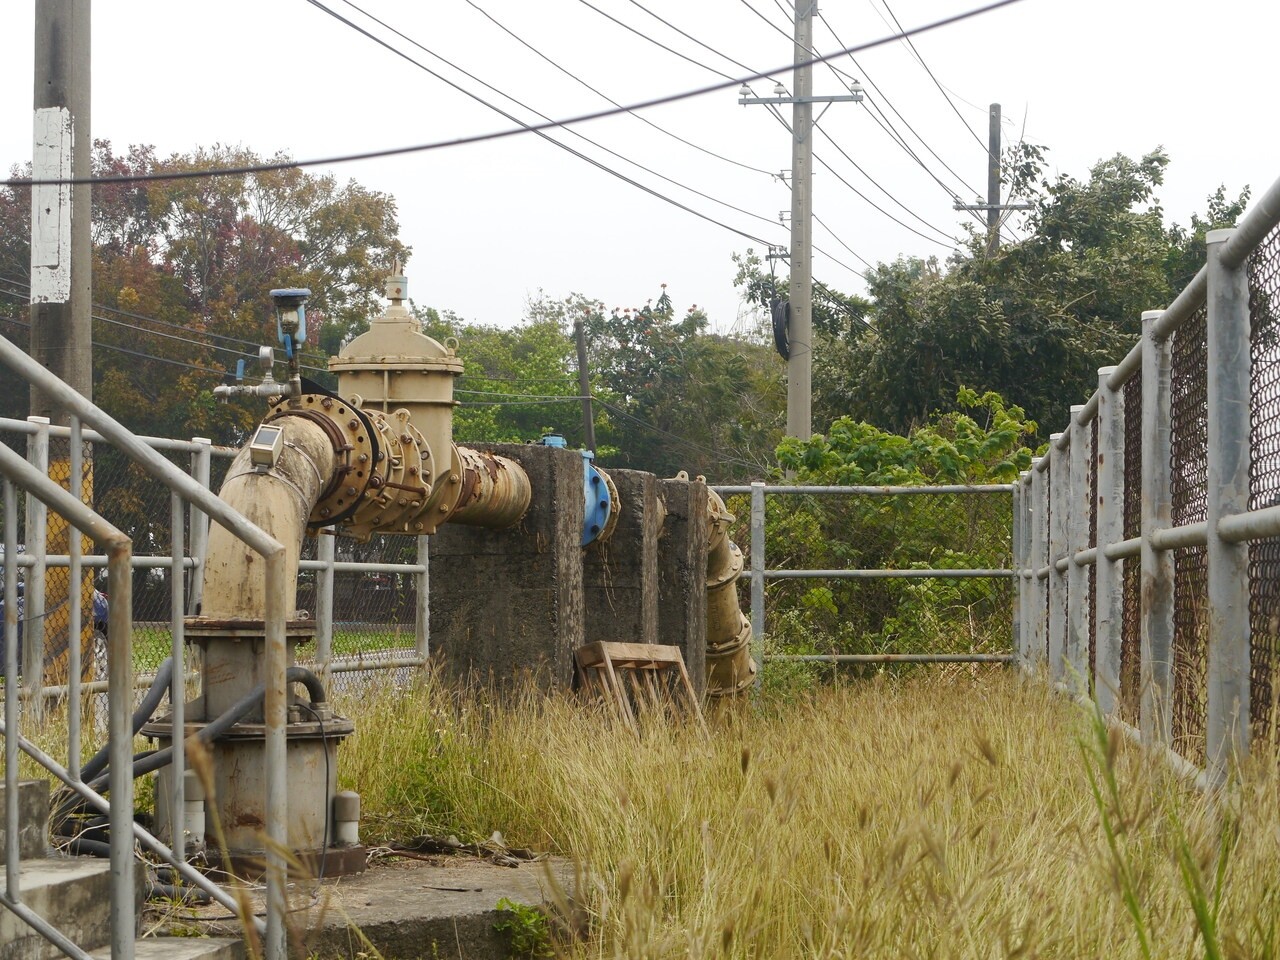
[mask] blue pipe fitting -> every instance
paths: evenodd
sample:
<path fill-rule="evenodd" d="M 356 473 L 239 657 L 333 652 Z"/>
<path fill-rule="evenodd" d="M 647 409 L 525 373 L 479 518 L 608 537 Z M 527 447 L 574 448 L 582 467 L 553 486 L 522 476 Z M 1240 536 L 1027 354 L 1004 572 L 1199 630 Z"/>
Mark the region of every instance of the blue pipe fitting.
<path fill-rule="evenodd" d="M 613 498 L 608 485 L 601 473 L 593 464 L 594 454 L 588 450 L 580 450 L 583 461 L 584 518 L 581 543 L 584 547 L 595 541 L 607 527 L 614 508 Z M 568 447 L 564 436 L 556 434 L 548 434 L 541 438 L 540 443 L 545 446 L 564 449 Z"/>

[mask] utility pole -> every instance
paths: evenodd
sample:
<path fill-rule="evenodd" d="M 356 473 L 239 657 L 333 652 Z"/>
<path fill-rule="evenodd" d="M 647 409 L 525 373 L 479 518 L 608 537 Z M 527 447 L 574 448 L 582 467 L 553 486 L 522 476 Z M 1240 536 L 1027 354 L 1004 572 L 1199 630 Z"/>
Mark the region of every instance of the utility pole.
<path fill-rule="evenodd" d="M 87 399 L 92 397 L 91 279 L 91 191 L 87 185 L 53 184 L 32 186 L 30 355 Z M 35 4 L 33 103 L 34 110 L 32 172 L 35 181 L 89 178 L 92 149 L 90 122 L 91 0 L 41 0 Z M 80 584 L 71 584 L 65 570 L 49 569 L 42 578 L 28 575 L 28 636 L 31 641 L 24 651 L 27 674 L 53 684 L 68 682 L 70 644 L 78 642 L 86 676 L 93 666 L 92 572 L 87 571 Z M 84 502 L 93 503 L 91 448 L 85 443 L 75 450 L 61 444 L 45 446 L 49 477 Z M 75 543 L 83 550 L 88 543 L 57 512 L 39 510 L 28 497 L 28 543 L 35 544 L 42 538 L 45 554 L 70 554 Z M 34 385 L 30 389 L 30 412 L 56 425 L 68 425 L 70 416 Z M 79 618 L 71 613 L 78 604 Z"/>
<path fill-rule="evenodd" d="M 989 130 L 987 192 L 987 203 L 963 204 L 956 200 L 953 209 L 968 211 L 985 211 L 987 226 L 987 256 L 993 256 L 999 246 L 1000 213 L 1007 211 L 1032 209 L 1032 203 L 1001 204 L 1001 104 L 994 103 L 989 106 Z"/>
<path fill-rule="evenodd" d="M 739 104 L 790 104 L 792 108 L 792 180 L 790 274 L 789 287 L 790 319 L 787 335 L 788 347 L 787 435 L 807 440 L 812 434 L 812 153 L 813 104 L 843 101 L 861 102 L 864 98 L 861 83 L 854 81 L 848 95 L 814 96 L 812 90 L 812 24 L 818 0 L 797 0 L 795 9 L 793 94 L 788 97 L 782 83 L 776 84 L 773 97 L 755 97 L 746 83 L 740 90 Z"/>
<path fill-rule="evenodd" d="M 594 455 L 596 448 L 593 412 L 587 356 L 584 322 L 579 319 L 574 322 L 580 393 L 582 400 L 585 445 Z"/>
<path fill-rule="evenodd" d="M 89 186 L 50 185 L 33 187 L 31 258 L 30 354 L 86 398 L 92 397 L 90 190 Z M 90 89 L 90 0 L 43 0 L 35 5 L 33 179 L 87 178 L 91 174 Z M 35 387 L 31 388 L 31 414 L 49 417 L 54 424 L 66 424 L 68 417 Z"/>

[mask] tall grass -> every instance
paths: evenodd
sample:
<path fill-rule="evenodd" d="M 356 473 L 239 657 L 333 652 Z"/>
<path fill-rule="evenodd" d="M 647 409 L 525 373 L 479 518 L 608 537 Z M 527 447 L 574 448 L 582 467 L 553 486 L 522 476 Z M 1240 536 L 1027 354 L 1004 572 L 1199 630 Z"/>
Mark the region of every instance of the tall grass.
<path fill-rule="evenodd" d="M 691 727 L 651 727 L 638 739 L 603 716 L 565 699 L 528 691 L 503 705 L 483 691 L 456 691 L 431 681 L 416 691 L 387 692 L 346 705 L 359 727 L 343 753 L 342 779 L 362 795 L 369 838 L 404 838 L 422 832 L 483 836 L 500 829 L 510 844 L 532 846 L 581 859 L 588 874 L 578 897 L 591 918 L 590 933 L 570 950 L 588 957 L 1063 957 L 1276 956 L 1280 915 L 1280 802 L 1275 776 L 1254 772 L 1224 804 L 1182 790 L 1162 768 L 1096 730 L 1082 710 L 1009 673 L 920 673 L 837 687 L 720 713 L 707 740 Z M 1211 911 L 1213 950 L 1196 917 Z"/>

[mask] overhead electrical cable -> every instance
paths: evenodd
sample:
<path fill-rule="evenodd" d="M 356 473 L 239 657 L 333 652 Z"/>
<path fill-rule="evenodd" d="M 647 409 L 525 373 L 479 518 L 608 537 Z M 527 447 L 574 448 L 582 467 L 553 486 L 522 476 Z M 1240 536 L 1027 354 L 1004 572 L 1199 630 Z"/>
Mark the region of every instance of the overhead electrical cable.
<path fill-rule="evenodd" d="M 500 29 L 529 50 L 559 71 L 614 106 L 623 107 L 620 103 L 590 84 L 531 44 L 494 17 L 472 0 L 465 0 L 469 5 Z M 673 132 L 638 113 L 630 112 L 632 116 L 665 135 L 707 155 L 747 170 L 772 177 L 772 172 L 722 155 Z"/>
<path fill-rule="evenodd" d="M 219 178 L 324 166 L 397 156 L 494 141 L 555 128 L 567 127 L 624 113 L 665 105 L 731 88 L 794 68 L 794 63 L 777 69 L 693 89 L 651 98 L 618 108 L 590 112 L 539 124 L 521 124 L 516 127 L 444 140 L 348 153 L 325 157 L 193 170 L 177 170 L 139 174 L 57 178 L 13 177 L 0 181 L 0 185 L 12 188 L 51 185 L 86 185 Z M 821 63 L 895 42 L 907 34 L 917 35 L 938 29 L 1018 3 L 1024 0 L 994 0 L 988 4 L 923 25 L 906 32 L 882 38 L 813 58 L 807 63 Z"/>
<path fill-rule="evenodd" d="M 974 130 L 956 106 L 951 97 L 920 54 L 910 36 L 904 36 L 904 40 L 966 130 L 975 140 L 985 154 L 990 154 L 989 145 L 983 142 L 981 138 Z M 880 0 L 900 32 L 901 24 L 887 0 Z"/>
<path fill-rule="evenodd" d="M 201 366 L 183 361 L 157 356 L 98 341 L 93 341 L 93 346 L 135 357 L 177 366 L 224 378 L 226 371 Z M 4 315 L 0 315 L 0 320 L 22 328 L 30 328 L 31 322 Z"/>
<path fill-rule="evenodd" d="M 533 125 L 524 124 L 531 131 L 547 142 L 564 150 L 595 167 L 677 208 L 747 239 L 767 244 L 766 240 L 716 219 L 628 176 L 560 141 Z M 517 124 L 523 124 L 518 117 L 432 69 L 318 0 L 304 0 L 310 4 L 454 89 Z M 525 109 L 552 122 L 547 116 L 496 88 L 419 43 L 360 7 L 351 0 L 342 0 L 346 4 L 397 36 L 462 74 Z M 773 221 L 687 186 L 654 171 L 594 141 L 575 130 L 567 131 L 598 148 L 674 185 L 747 216 L 758 218 L 771 225 Z"/>

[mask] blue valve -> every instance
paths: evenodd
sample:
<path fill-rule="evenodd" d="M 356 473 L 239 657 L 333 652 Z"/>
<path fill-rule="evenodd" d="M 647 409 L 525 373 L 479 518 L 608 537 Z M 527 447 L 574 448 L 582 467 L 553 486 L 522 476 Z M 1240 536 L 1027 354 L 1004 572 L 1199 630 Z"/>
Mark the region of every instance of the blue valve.
<path fill-rule="evenodd" d="M 239 383 L 243 382 L 245 370 L 245 362 L 244 358 L 237 359 L 236 370 L 236 382 Z"/>
<path fill-rule="evenodd" d="M 593 464 L 594 455 L 590 450 L 579 450 L 583 461 L 584 518 L 581 543 L 584 547 L 593 542 L 607 526 L 614 507 L 611 492 L 601 473 Z M 564 437 L 558 434 L 546 434 L 540 440 L 540 445 L 567 450 L 567 443 Z"/>

